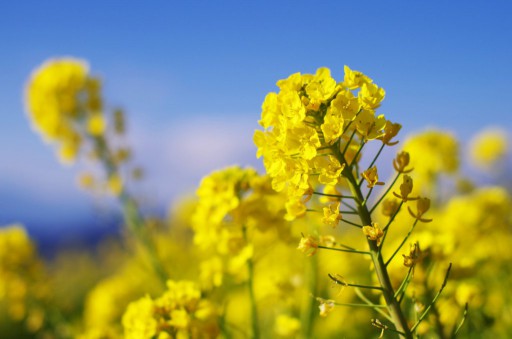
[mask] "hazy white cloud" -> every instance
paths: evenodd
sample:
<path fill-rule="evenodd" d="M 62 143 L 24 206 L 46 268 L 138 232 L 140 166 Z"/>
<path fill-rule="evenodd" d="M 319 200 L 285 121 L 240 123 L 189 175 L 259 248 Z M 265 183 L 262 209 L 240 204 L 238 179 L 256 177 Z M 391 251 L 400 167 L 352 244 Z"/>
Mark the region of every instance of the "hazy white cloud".
<path fill-rule="evenodd" d="M 140 124 L 132 128 L 129 133 L 129 143 L 134 147 L 136 163 L 144 168 L 147 177 L 136 188 L 149 207 L 166 208 L 182 195 L 193 193 L 197 187 L 202 177 L 214 170 L 233 165 L 260 167 L 255 155 L 256 150 L 251 139 L 257 125 L 253 117 L 231 117 L 224 115 L 217 116 L 195 116 L 191 119 L 164 126 L 150 127 Z M 25 203 L 41 213 L 56 217 L 64 211 L 71 213 L 81 205 L 96 199 L 76 186 L 76 178 L 82 165 L 67 167 L 59 163 L 49 146 L 42 143 L 24 145 L 19 145 L 11 150 L 6 149 L 2 152 L 9 161 L 0 167 L 0 203 L 4 206 L 19 206 L 16 215 L 20 214 Z M 5 211 L 4 215 L 9 215 L 10 211 Z M 11 200 L 15 194 L 16 201 Z"/>
<path fill-rule="evenodd" d="M 216 116 L 202 116 L 198 115 L 189 120 L 177 122 L 165 128 L 137 128 L 133 139 L 139 161 L 147 170 L 146 186 L 148 192 L 156 192 L 156 197 L 163 199 L 164 204 L 180 195 L 194 191 L 202 177 L 214 170 L 237 164 L 243 166 L 249 166 L 259 167 L 259 160 L 255 158 L 256 149 L 252 141 L 252 136 L 257 125 L 253 117 L 234 117 L 222 115 Z"/>

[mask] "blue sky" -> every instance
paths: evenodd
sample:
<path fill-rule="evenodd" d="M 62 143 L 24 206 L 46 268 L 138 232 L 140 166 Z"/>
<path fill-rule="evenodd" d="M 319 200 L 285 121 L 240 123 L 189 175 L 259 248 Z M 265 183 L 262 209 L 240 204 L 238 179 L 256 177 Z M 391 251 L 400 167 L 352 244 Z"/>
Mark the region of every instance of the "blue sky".
<path fill-rule="evenodd" d="M 295 1 L 160 1 L 142 2 L 116 1 L 8 1 L 0 3 L 0 39 L 2 46 L 0 57 L 0 113 L 2 130 L 0 140 L 0 224 L 20 221 L 33 228 L 51 224 L 55 232 L 71 232 L 78 219 L 96 218 L 105 208 L 73 183 L 78 169 L 60 166 L 52 152 L 30 128 L 23 109 L 23 87 L 31 71 L 49 57 L 74 56 L 88 60 L 94 73 L 103 76 L 108 104 L 125 107 L 129 115 L 131 137 L 140 163 L 147 167 L 148 179 L 141 188 L 150 205 L 161 211 L 181 194 L 192 191 L 200 178 L 212 169 L 235 163 L 257 165 L 251 140 L 260 112 L 261 103 L 266 93 L 275 90 L 275 82 L 295 72 L 311 73 L 323 65 L 331 68 L 335 78 L 341 79 L 344 64 L 370 75 L 388 93 L 380 112 L 403 124 L 403 135 L 430 126 L 451 130 L 464 140 L 485 125 L 499 125 L 511 131 L 512 107 L 508 101 L 512 71 L 512 4 L 508 1 L 457 1 L 317 2 Z"/>

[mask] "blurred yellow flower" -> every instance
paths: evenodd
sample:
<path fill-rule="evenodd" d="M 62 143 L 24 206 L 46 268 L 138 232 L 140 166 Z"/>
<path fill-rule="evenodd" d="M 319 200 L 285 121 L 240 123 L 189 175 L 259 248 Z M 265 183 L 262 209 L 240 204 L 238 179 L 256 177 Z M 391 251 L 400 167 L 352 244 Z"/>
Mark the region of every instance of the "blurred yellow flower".
<path fill-rule="evenodd" d="M 299 319 L 285 314 L 281 314 L 276 317 L 275 323 L 275 327 L 274 325 L 275 332 L 278 336 L 285 337 L 293 337 L 297 335 L 301 327 L 301 323 Z"/>
<path fill-rule="evenodd" d="M 470 157 L 474 165 L 480 168 L 489 169 L 508 153 L 508 140 L 506 132 L 504 130 L 496 128 L 488 128 L 475 135 L 470 142 Z"/>

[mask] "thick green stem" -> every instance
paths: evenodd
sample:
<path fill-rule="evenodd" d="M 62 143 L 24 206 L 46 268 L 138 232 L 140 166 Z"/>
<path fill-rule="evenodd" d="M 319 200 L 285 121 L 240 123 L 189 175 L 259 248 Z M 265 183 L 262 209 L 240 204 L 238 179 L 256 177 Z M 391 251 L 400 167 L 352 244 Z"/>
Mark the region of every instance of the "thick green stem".
<path fill-rule="evenodd" d="M 368 240 L 368 244 L 370 249 L 372 259 L 378 279 L 382 287 L 382 292 L 392 319 L 397 331 L 401 332 L 400 336 L 406 338 L 413 338 L 405 317 L 398 302 L 394 296 L 395 292 L 392 286 L 385 264 L 381 255 L 376 241 L 372 240 Z M 372 220 L 370 212 L 365 204 L 363 204 L 365 199 L 352 172 L 349 169 L 344 171 L 343 175 L 347 178 L 352 193 L 356 198 L 357 207 L 361 221 L 363 225 L 372 225 Z"/>

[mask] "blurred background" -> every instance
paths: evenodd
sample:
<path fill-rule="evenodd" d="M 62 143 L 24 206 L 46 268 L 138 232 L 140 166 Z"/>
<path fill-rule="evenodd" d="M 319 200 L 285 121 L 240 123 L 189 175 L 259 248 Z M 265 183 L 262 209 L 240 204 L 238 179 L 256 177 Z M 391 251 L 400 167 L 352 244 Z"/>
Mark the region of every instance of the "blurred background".
<path fill-rule="evenodd" d="M 93 73 L 103 78 L 107 105 L 124 107 L 127 115 L 130 142 L 134 149 L 136 162 L 144 167 L 145 178 L 138 188 L 148 211 L 162 216 L 177 197 L 193 193 L 202 176 L 214 169 L 234 164 L 262 167 L 256 157 L 252 139 L 265 94 L 276 89 L 275 82 L 295 72 L 314 73 L 319 66 L 330 67 L 335 79 L 342 79 L 344 64 L 367 74 L 386 90 L 386 99 L 380 111 L 390 119 L 402 123 L 402 136 L 433 126 L 453 132 L 463 143 L 485 126 L 498 126 L 510 133 L 512 109 L 508 101 L 512 71 L 512 20 L 512 4 L 506 1 L 484 2 L 377 2 L 235 1 L 152 2 L 100 1 L 75 2 L 5 1 L 0 4 L 0 39 L 2 46 L 0 57 L 0 112 L 2 131 L 0 135 L 0 225 L 19 222 L 25 225 L 32 236 L 46 248 L 76 240 L 93 242 L 104 234 L 117 231 L 116 205 L 107 199 L 97 200 L 75 184 L 79 166 L 64 167 L 57 161 L 53 150 L 32 130 L 24 109 L 24 87 L 32 71 L 48 58 L 66 56 L 87 59 Z"/>

